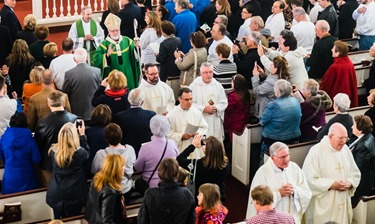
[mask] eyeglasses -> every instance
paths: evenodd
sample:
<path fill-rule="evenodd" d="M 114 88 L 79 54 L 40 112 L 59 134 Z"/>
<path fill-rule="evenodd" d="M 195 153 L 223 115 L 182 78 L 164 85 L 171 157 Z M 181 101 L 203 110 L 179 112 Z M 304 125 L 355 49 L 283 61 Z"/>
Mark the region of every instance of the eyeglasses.
<path fill-rule="evenodd" d="M 338 137 L 337 135 L 333 134 L 333 135 L 337 137 L 340 141 L 345 140 L 345 142 L 347 142 L 351 139 L 349 138 L 344 136 L 342 137 Z"/>
<path fill-rule="evenodd" d="M 185 98 L 179 98 L 182 100 L 187 102 L 192 101 L 192 98 L 187 98 L 183 99 Z"/>
<path fill-rule="evenodd" d="M 146 73 L 151 76 L 155 76 L 159 74 L 158 72 L 154 73 Z"/>
<path fill-rule="evenodd" d="M 291 154 L 288 154 L 280 157 L 278 156 L 274 156 L 282 160 L 286 160 L 285 159 L 290 157 Z"/>

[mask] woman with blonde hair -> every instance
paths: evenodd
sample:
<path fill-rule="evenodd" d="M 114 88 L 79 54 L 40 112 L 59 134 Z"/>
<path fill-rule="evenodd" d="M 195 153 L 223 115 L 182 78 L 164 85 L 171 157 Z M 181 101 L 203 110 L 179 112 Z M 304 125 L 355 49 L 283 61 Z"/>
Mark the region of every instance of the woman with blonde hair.
<path fill-rule="evenodd" d="M 187 147 L 179 156 L 178 154 L 177 161 L 179 162 L 180 166 L 188 170 L 189 170 L 189 164 L 196 164 L 196 167 L 190 172 L 195 172 L 195 179 L 196 195 L 200 186 L 205 183 L 213 183 L 218 185 L 220 189 L 221 197 L 221 201 L 225 201 L 225 186 L 224 182 L 229 173 L 230 169 L 230 165 L 229 160 L 226 155 L 223 144 L 215 137 L 213 136 L 208 137 L 204 142 L 202 142 L 202 136 L 196 135 L 193 139 L 192 144 Z M 202 148 L 205 156 L 195 162 L 195 159 L 192 160 L 187 158 L 196 148 L 201 148 L 201 143 L 205 143 Z"/>
<path fill-rule="evenodd" d="M 196 208 L 196 224 L 208 224 L 215 223 L 220 224 L 224 223 L 225 218 L 228 213 L 228 209 L 224 206 L 222 204 L 220 200 L 220 192 L 219 187 L 215 184 L 206 183 L 199 187 L 199 193 L 197 197 L 198 201 L 198 205 Z"/>
<path fill-rule="evenodd" d="M 10 67 L 3 66 L 2 70 L 4 76 L 9 75 L 11 82 L 11 87 L 8 86 L 8 94 L 16 90 L 17 95 L 20 96 L 22 95 L 23 87 L 24 82 L 29 79 L 29 75 L 31 70 L 34 63 L 34 57 L 30 54 L 28 45 L 25 40 L 17 39 L 14 43 L 11 52 L 7 58 L 7 65 Z"/>
<path fill-rule="evenodd" d="M 101 85 L 95 93 L 91 103 L 95 107 L 100 104 L 104 104 L 108 105 L 112 112 L 112 119 L 114 115 L 121 111 L 124 111 L 130 108 L 130 105 L 128 101 L 128 97 L 127 80 L 124 74 L 120 71 L 116 70 L 112 70 L 107 78 L 103 79 Z"/>
<path fill-rule="evenodd" d="M 28 112 L 29 101 L 31 97 L 32 96 L 36 93 L 42 90 L 42 85 L 41 80 L 44 69 L 45 70 L 43 66 L 35 66 L 31 71 L 30 73 L 28 82 L 24 84 L 23 89 L 22 97 L 22 101 L 24 105 L 24 109 L 23 110 L 26 115 Z"/>
<path fill-rule="evenodd" d="M 43 49 L 43 53 L 44 57 L 40 59 L 40 61 L 45 68 L 48 69 L 51 63 L 51 61 L 57 57 L 56 55 L 58 50 L 58 48 L 55 42 L 51 42 L 45 45 L 44 45 Z"/>
<path fill-rule="evenodd" d="M 124 158 L 120 155 L 115 154 L 111 154 L 106 156 L 102 164 L 100 171 L 94 176 L 90 189 L 86 206 L 85 219 L 90 223 L 102 223 L 119 224 L 124 223 L 124 219 L 122 218 L 122 214 L 121 203 L 123 202 L 121 196 L 121 183 L 122 179 L 125 169 L 126 162 Z"/>
<path fill-rule="evenodd" d="M 37 24 L 36 18 L 35 15 L 31 14 L 29 14 L 24 17 L 23 24 L 24 30 L 20 31 L 17 32 L 17 39 L 22 39 L 26 41 L 28 45 L 29 46 L 34 43 L 37 39 L 35 35 L 35 28 Z"/>
<path fill-rule="evenodd" d="M 231 8 L 229 3 L 228 0 L 217 0 L 215 5 L 216 9 L 216 14 L 219 15 L 224 15 L 228 17 L 228 19 L 231 15 Z"/>
<path fill-rule="evenodd" d="M 136 45 L 140 47 L 141 51 L 141 64 L 144 65 L 149 63 L 158 64 L 157 60 L 156 62 L 156 57 L 154 52 L 150 46 L 150 44 L 157 42 L 160 43 L 161 41 L 160 37 L 161 37 L 162 32 L 161 31 L 161 21 L 159 17 L 155 11 L 148 11 L 145 15 L 145 21 L 147 25 L 140 37 L 140 40 L 136 42 Z"/>
<path fill-rule="evenodd" d="M 55 219 L 63 218 L 80 214 L 81 211 L 86 202 L 87 190 L 87 186 L 84 168 L 84 163 L 89 157 L 89 149 L 85 134 L 85 126 L 83 120 L 81 125 L 75 124 L 68 122 L 60 129 L 57 143 L 52 145 L 49 151 L 49 154 L 52 161 L 52 177 L 47 189 L 46 203 L 53 209 Z"/>

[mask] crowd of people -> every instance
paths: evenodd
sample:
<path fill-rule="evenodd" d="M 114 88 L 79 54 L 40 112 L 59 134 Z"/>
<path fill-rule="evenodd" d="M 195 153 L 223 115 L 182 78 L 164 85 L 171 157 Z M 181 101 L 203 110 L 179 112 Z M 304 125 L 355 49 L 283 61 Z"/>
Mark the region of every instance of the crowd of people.
<path fill-rule="evenodd" d="M 72 24 L 68 34 L 61 42 L 62 54 L 57 56 L 57 44 L 48 40 L 49 28 L 38 24 L 34 15 L 26 15 L 22 27 L 14 12 L 17 0 L 4 0 L 4 5 L 0 12 L 0 63 L 1 67 L 0 84 L 0 158 L 5 166 L 2 194 L 15 193 L 47 186 L 46 202 L 53 210 L 55 219 L 77 215 L 86 207 L 85 219 L 91 223 L 121 223 L 125 221 L 123 211 L 125 205 L 129 203 L 140 181 L 132 178 L 134 171 L 141 172 L 141 180 L 150 188 L 145 192 L 137 223 L 222 223 L 229 211 L 224 205 L 226 200 L 225 181 L 230 172 L 231 144 L 234 133 L 241 132 L 247 123 L 259 124 L 263 127 L 258 170 L 251 184 L 246 223 L 301 223 L 304 216 L 306 223 L 350 223 L 352 219 L 352 208 L 358 204 L 361 196 L 373 194 L 375 174 L 375 111 L 375 62 L 371 65 L 369 78 L 358 84 L 354 65 L 348 57 L 349 47 L 342 39 L 359 36 L 359 50 L 367 50 L 375 58 L 375 4 L 373 0 L 322 0 L 316 1 L 288 0 L 242 0 L 238 1 L 218 0 L 166 0 L 155 6 L 149 0 L 110 0 L 100 22 L 93 20 L 91 6 L 81 7 L 82 17 Z M 291 161 L 288 145 L 315 140 L 321 141 L 310 149 L 302 168 Z M 370 109 L 363 115 L 351 117 L 347 109 L 358 106 L 358 88 L 361 84 L 366 87 Z M 194 187 L 185 188 L 189 183 L 177 181 L 181 169 L 189 170 L 188 182 L 193 175 Z M 326 122 L 325 113 L 334 110 L 336 116 Z M 172 84 L 173 77 L 179 81 L 177 85 Z M 92 180 L 89 189 L 85 180 Z"/>

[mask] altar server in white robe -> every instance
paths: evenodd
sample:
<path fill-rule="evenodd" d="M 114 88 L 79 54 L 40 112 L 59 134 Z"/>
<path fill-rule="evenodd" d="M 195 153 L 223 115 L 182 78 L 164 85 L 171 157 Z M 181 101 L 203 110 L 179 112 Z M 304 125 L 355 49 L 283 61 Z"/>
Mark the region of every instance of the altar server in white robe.
<path fill-rule="evenodd" d="M 198 77 L 193 81 L 189 87 L 192 91 L 193 95 L 193 106 L 197 108 L 202 114 L 209 126 L 207 135 L 216 137 L 219 141 L 223 141 L 224 137 L 224 130 L 223 126 L 224 116 L 224 112 L 228 105 L 228 101 L 223 87 L 220 83 L 213 78 L 213 66 L 210 62 L 206 62 L 201 65 L 200 70 L 200 77 Z"/>
<path fill-rule="evenodd" d="M 173 90 L 165 83 L 159 79 L 159 72 L 157 66 L 154 64 L 146 64 L 144 68 L 146 79 L 142 79 L 139 88 L 142 89 L 145 94 L 145 99 L 142 105 L 142 109 L 150 110 L 156 112 L 157 114 L 161 114 L 166 115 L 168 111 L 174 108 L 175 104 L 175 99 Z"/>
<path fill-rule="evenodd" d="M 325 223 L 329 221 L 344 224 L 352 223 L 352 213 L 351 198 L 359 184 L 361 175 L 350 150 L 346 144 L 348 137 L 346 128 L 341 123 L 334 123 L 331 126 L 327 135 L 317 144 L 311 148 L 305 159 L 302 169 L 306 176 L 310 188 L 312 192 L 312 198 L 309 206 L 305 213 L 306 223 L 313 224 L 318 224 Z"/>
<path fill-rule="evenodd" d="M 170 125 L 170 130 L 167 135 L 168 139 L 171 139 L 175 141 L 178 147 L 180 153 L 188 147 L 192 143 L 193 137 L 197 134 L 202 135 L 206 135 L 208 130 L 208 125 L 203 116 L 201 112 L 196 108 L 192 106 L 193 99 L 192 92 L 189 88 L 180 88 L 178 95 L 179 105 L 174 107 L 166 116 L 169 121 Z M 186 126 L 189 124 L 200 127 L 195 133 L 186 133 Z M 200 156 L 204 156 L 201 153 Z M 203 150 L 198 150 L 201 152 Z"/>
<path fill-rule="evenodd" d="M 280 212 L 286 212 L 293 216 L 295 223 L 301 223 L 302 217 L 307 208 L 312 195 L 304 174 L 299 166 L 295 163 L 290 161 L 289 149 L 287 145 L 281 142 L 275 142 L 270 147 L 270 157 L 265 164 L 260 167 L 256 173 L 251 184 L 250 192 L 256 187 L 260 185 L 267 185 L 272 190 L 274 199 L 273 202 L 273 207 Z M 249 197 L 246 217 L 247 219 L 256 215 L 256 212 L 251 195 Z"/>
<path fill-rule="evenodd" d="M 105 37 L 104 32 L 99 23 L 92 19 L 92 10 L 90 6 L 84 6 L 82 9 L 82 18 L 74 22 L 71 27 L 69 31 L 68 36 L 73 40 L 74 44 L 74 50 L 78 48 L 85 48 L 88 53 L 88 64 L 93 66 L 92 59 L 93 61 L 93 56 L 97 46 L 103 41 Z"/>

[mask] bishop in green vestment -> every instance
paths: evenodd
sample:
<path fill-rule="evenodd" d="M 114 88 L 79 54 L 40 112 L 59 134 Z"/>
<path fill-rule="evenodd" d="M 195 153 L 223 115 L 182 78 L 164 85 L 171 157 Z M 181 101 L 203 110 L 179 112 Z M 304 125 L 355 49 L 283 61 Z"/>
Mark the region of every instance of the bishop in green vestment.
<path fill-rule="evenodd" d="M 135 45 L 133 40 L 125 36 L 120 36 L 120 25 L 121 21 L 120 18 L 111 13 L 110 13 L 105 20 L 105 24 L 108 29 L 109 33 L 108 37 L 98 46 L 95 52 L 93 61 L 95 66 L 101 69 L 103 79 L 108 76 L 109 72 L 116 69 L 124 73 L 127 79 L 128 86 L 126 87 L 130 90 L 138 87 L 141 73 L 138 59 L 135 53 Z"/>

